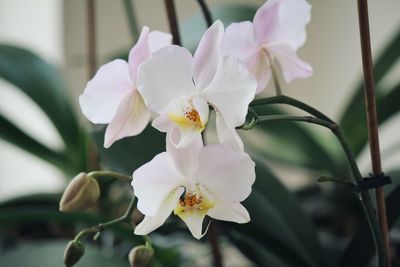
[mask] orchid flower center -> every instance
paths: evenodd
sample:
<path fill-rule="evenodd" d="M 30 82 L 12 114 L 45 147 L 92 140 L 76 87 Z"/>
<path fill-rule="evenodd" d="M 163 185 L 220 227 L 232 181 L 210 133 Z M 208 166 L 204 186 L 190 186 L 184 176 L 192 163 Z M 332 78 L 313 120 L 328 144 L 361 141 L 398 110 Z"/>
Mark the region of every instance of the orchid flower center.
<path fill-rule="evenodd" d="M 182 217 L 191 212 L 198 212 L 206 214 L 208 210 L 214 207 L 214 202 L 211 200 L 209 195 L 203 190 L 201 190 L 200 186 L 196 185 L 195 190 L 185 191 L 181 197 L 178 204 L 174 210 L 174 214 L 182 218 Z"/>
<path fill-rule="evenodd" d="M 185 129 L 189 129 L 187 128 L 193 129 L 200 132 L 205 128 L 207 121 L 203 121 L 201 115 L 199 111 L 192 101 L 185 99 L 181 98 L 173 102 L 169 105 L 167 113 L 170 120 L 177 124 L 180 128 Z"/>

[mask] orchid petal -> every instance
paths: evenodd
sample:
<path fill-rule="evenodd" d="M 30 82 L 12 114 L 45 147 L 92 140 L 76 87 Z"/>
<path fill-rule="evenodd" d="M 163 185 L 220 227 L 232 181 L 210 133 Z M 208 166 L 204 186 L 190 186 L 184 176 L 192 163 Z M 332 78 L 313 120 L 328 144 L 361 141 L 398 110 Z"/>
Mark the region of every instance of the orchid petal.
<path fill-rule="evenodd" d="M 170 156 L 167 152 L 163 152 L 154 157 L 151 161 L 142 166 L 133 173 L 133 178 L 132 185 L 134 189 L 134 192 L 138 199 L 138 209 L 144 214 L 153 217 L 160 211 L 163 202 L 170 192 L 184 183 L 184 178 L 176 169 Z"/>
<path fill-rule="evenodd" d="M 250 221 L 250 216 L 247 210 L 244 206 L 239 203 L 227 203 L 221 200 L 217 200 L 214 207 L 208 211 L 207 215 L 215 219 L 220 220 L 229 221 L 239 223 L 246 223 Z"/>
<path fill-rule="evenodd" d="M 172 35 L 168 33 L 166 33 L 159 31 L 153 31 L 149 33 L 148 38 L 148 42 L 150 49 L 151 52 L 153 53 L 162 48 L 168 45 L 171 45 L 172 43 Z"/>
<path fill-rule="evenodd" d="M 198 164 L 199 156 L 203 146 L 201 135 L 197 135 L 195 139 L 187 146 L 183 148 L 178 148 L 176 144 L 180 142 L 181 134 L 178 128 L 174 126 L 174 128 L 167 132 L 166 144 L 166 148 L 172 159 L 176 168 L 183 176 L 188 177 L 192 177 L 194 172 L 198 169 Z"/>
<path fill-rule="evenodd" d="M 166 220 L 170 215 L 175 207 L 179 202 L 180 197 L 184 191 L 184 188 L 180 187 L 175 189 L 174 191 L 167 195 L 163 202 L 161 207 L 156 215 L 152 217 L 147 215 L 144 218 L 141 223 L 136 226 L 134 232 L 137 235 L 146 235 L 156 229 L 160 227 Z"/>
<path fill-rule="evenodd" d="M 257 85 L 256 94 L 257 94 L 263 91 L 267 86 L 271 79 L 272 74 L 270 66 L 268 60 L 265 55 L 265 54 L 262 53 L 262 50 L 259 50 L 253 54 L 248 56 L 244 61 L 245 64 L 252 73 L 256 77 L 257 81 Z"/>
<path fill-rule="evenodd" d="M 125 61 L 117 59 L 100 67 L 93 79 L 88 82 L 84 92 L 79 98 L 80 106 L 84 115 L 93 123 L 109 123 L 113 118 L 122 100 L 134 87 L 129 74 L 129 69 L 128 65 Z"/>
<path fill-rule="evenodd" d="M 254 35 L 256 40 L 259 44 L 264 43 L 268 43 L 276 38 L 281 30 L 279 11 L 282 0 L 268 0 L 262 7 L 258 9 L 255 15 L 253 23 L 254 27 Z"/>
<path fill-rule="evenodd" d="M 216 126 L 218 137 L 219 140 L 221 144 L 225 145 L 233 150 L 237 152 L 243 152 L 244 150 L 244 146 L 242 141 L 238 134 L 236 132 L 235 128 L 231 126 L 227 125 L 227 124 L 224 119 L 220 112 L 216 111 Z"/>
<path fill-rule="evenodd" d="M 171 45 L 160 49 L 152 55 L 152 57 L 145 62 L 141 64 L 138 74 L 138 89 L 142 96 L 146 104 L 150 109 L 159 114 L 163 113 L 169 103 L 176 98 L 183 96 L 191 96 L 195 91 L 195 87 L 192 80 L 191 70 L 192 66 L 192 55 L 185 49 L 178 46 Z"/>
<path fill-rule="evenodd" d="M 300 59 L 297 55 L 295 50 L 287 44 L 282 43 L 280 44 L 276 44 L 268 46 L 268 51 L 276 58 L 280 65 L 286 82 L 290 82 L 294 79 L 299 78 L 306 78 L 312 75 L 313 71 L 311 66 L 307 63 Z"/>
<path fill-rule="evenodd" d="M 255 180 L 255 164 L 247 154 L 243 152 L 236 152 L 222 145 L 209 145 L 204 147 L 200 154 L 199 161 L 199 166 L 198 170 L 194 176 L 197 183 L 201 184 L 213 193 L 217 197 L 229 203 L 236 202 L 240 202 L 247 198 L 251 192 L 251 187 Z"/>
<path fill-rule="evenodd" d="M 200 239 L 205 235 L 206 231 L 205 230 L 203 234 L 203 221 L 206 215 L 207 211 L 207 210 L 203 211 L 201 210 L 191 210 L 193 211 L 188 211 L 184 213 L 179 214 L 179 217 L 184 221 L 191 233 L 196 239 Z"/>
<path fill-rule="evenodd" d="M 220 44 L 224 31 L 224 27 L 221 21 L 217 20 L 209 29 L 204 33 L 197 49 L 194 56 L 193 65 L 193 78 L 197 88 L 200 91 L 210 84 L 217 70 L 220 59 L 221 61 Z"/>
<path fill-rule="evenodd" d="M 153 120 L 152 125 L 153 127 L 162 132 L 167 132 L 167 131 L 172 123 L 172 122 L 169 118 L 167 114 L 162 114 Z"/>
<path fill-rule="evenodd" d="M 140 134 L 146 127 L 149 122 L 151 114 L 150 110 L 145 106 L 142 98 L 136 89 L 131 93 L 127 94 L 122 101 L 114 117 L 108 126 L 105 133 L 104 147 L 108 148 L 117 140 L 121 139 L 128 136 L 134 136 Z"/>
<path fill-rule="evenodd" d="M 253 24 L 247 20 L 243 22 L 230 24 L 226 29 L 223 37 L 221 43 L 221 51 L 226 55 L 230 55 L 235 57 L 243 61 L 250 55 L 251 55 L 258 51 L 259 48 L 257 44 L 254 39 L 253 30 Z"/>
<path fill-rule="evenodd" d="M 130 69 L 130 73 L 132 80 L 136 81 L 137 79 L 137 74 L 139 66 L 143 62 L 150 57 L 151 53 L 148 42 L 149 31 L 149 27 L 143 27 L 138 40 L 137 42 L 130 51 L 128 59 L 128 61 Z"/>
<path fill-rule="evenodd" d="M 203 91 L 204 98 L 216 108 L 216 110 L 220 112 L 224 119 L 227 125 L 234 128 L 243 124 L 245 120 L 249 103 L 254 99 L 257 83 L 253 75 L 249 72 L 245 66 L 236 59 L 232 57 L 224 57 L 211 84 Z"/>
<path fill-rule="evenodd" d="M 278 43 L 283 42 L 288 44 L 296 50 L 303 45 L 306 39 L 306 31 L 305 26 L 309 23 L 311 16 L 311 5 L 304 0 L 282 0 L 281 5 L 279 11 L 280 22 L 281 26 L 277 37 L 274 41 Z"/>

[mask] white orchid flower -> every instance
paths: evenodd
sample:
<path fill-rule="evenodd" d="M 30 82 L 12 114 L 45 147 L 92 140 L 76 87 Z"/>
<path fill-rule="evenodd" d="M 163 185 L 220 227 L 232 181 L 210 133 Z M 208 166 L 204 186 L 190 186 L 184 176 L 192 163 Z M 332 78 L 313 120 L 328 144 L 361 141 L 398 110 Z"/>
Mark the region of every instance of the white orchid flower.
<path fill-rule="evenodd" d="M 167 151 L 157 155 L 149 162 L 142 166 L 134 172 L 132 185 L 138 201 L 137 207 L 145 216 L 143 220 L 135 229 L 135 235 L 146 235 L 161 226 L 170 215 L 172 211 L 184 221 L 195 238 L 199 239 L 206 233 L 202 230 L 203 221 L 206 215 L 215 219 L 243 223 L 250 221 L 249 212 L 239 203 L 248 197 L 251 191 L 251 187 L 255 180 L 255 164 L 245 152 L 236 152 L 221 144 L 209 145 L 204 147 L 200 136 L 185 148 L 178 148 L 174 145 L 180 137 L 179 130 L 175 128 L 172 132 L 168 132 L 167 145 Z"/>
<path fill-rule="evenodd" d="M 138 41 L 135 46 L 130 50 L 128 62 L 120 59 L 117 59 L 100 67 L 93 79 L 88 82 L 84 92 L 79 99 L 80 104 L 83 114 L 92 122 L 96 124 L 108 124 L 105 134 L 104 147 L 108 148 L 116 141 L 125 137 L 137 135 L 141 133 L 149 123 L 151 112 L 145 105 L 142 97 L 137 89 L 137 78 L 138 66 L 150 57 L 152 53 L 167 45 L 171 44 L 172 36 L 163 32 L 155 31 L 149 32 L 149 27 L 143 27 Z"/>
<path fill-rule="evenodd" d="M 309 77 L 312 73 L 312 67 L 297 56 L 297 49 L 303 45 L 306 39 L 306 33 L 305 26 L 309 23 L 311 6 L 304 0 L 269 0 L 261 7 L 256 12 L 253 22 L 248 21 L 237 23 L 233 23 L 227 27 L 221 45 L 221 49 L 225 54 L 234 56 L 241 60 L 257 78 L 258 82 L 257 93 L 259 93 L 266 88 L 271 78 L 271 64 L 275 58 L 280 64 L 286 82 L 291 82 L 293 79 Z"/>
<path fill-rule="evenodd" d="M 217 20 L 204 34 L 196 51 L 194 57 L 184 48 L 177 46 L 168 46 L 159 50 L 139 68 L 138 83 L 138 88 L 147 106 L 160 116 L 153 121 L 153 126 L 159 130 L 164 132 L 179 128 L 182 137 L 178 142 L 178 147 L 185 147 L 198 137 L 208 122 L 209 110 L 209 104 L 216 110 L 216 124 L 219 139 L 221 143 L 226 144 L 239 151 L 243 151 L 243 145 L 234 128 L 244 123 L 249 103 L 253 100 L 257 84 L 253 75 L 234 57 L 222 57 L 220 50 L 220 42 L 224 32 L 223 24 Z"/>

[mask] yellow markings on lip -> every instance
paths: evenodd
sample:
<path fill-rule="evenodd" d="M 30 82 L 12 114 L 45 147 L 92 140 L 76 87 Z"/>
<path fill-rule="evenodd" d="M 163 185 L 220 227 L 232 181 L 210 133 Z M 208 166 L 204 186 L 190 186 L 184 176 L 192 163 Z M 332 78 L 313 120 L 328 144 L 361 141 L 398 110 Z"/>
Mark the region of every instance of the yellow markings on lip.
<path fill-rule="evenodd" d="M 183 128 L 189 128 L 193 127 L 201 132 L 205 127 L 206 126 L 202 123 L 199 112 L 194 108 L 192 107 L 188 107 L 184 112 L 183 116 L 169 113 L 168 116 L 171 120 L 175 122 L 179 126 Z"/>
<path fill-rule="evenodd" d="M 180 200 L 177 206 L 174 210 L 174 214 L 179 216 L 183 216 L 185 214 L 183 213 L 194 211 L 207 213 L 209 209 L 213 208 L 214 207 L 214 203 L 205 198 L 204 197 L 203 195 L 199 194 L 194 194 L 189 192 L 185 192 L 183 197 Z"/>

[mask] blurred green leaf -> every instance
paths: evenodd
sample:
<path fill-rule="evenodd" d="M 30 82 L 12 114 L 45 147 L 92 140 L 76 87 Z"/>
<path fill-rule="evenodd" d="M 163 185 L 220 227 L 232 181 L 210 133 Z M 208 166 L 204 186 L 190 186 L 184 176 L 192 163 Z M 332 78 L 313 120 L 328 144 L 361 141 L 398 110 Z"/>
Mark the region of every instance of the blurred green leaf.
<path fill-rule="evenodd" d="M 354 266 L 361 267 L 365 267 L 370 266 L 370 263 L 375 254 L 375 248 L 368 224 L 365 219 L 358 230 L 358 231 L 345 250 L 338 266 L 341 267 L 350 267 Z M 394 183 L 384 186 L 388 226 L 390 230 L 400 218 L 400 203 L 399 199 L 400 191 L 400 170 L 394 170 L 388 173 L 391 177 Z"/>
<path fill-rule="evenodd" d="M 289 265 L 272 253 L 261 244 L 252 238 L 238 231 L 232 229 L 227 233 L 231 241 L 237 246 L 240 251 L 244 254 L 256 264 L 261 267 L 267 266 L 280 267 L 296 267 L 299 265 Z"/>
<path fill-rule="evenodd" d="M 230 23 L 244 21 L 248 20 L 252 21 L 256 11 L 258 7 L 251 5 L 230 5 L 226 5 L 210 9 L 214 20 L 220 19 L 224 24 L 226 28 Z M 191 17 L 182 23 L 180 30 L 183 46 L 190 50 L 192 52 L 194 52 L 203 34 L 207 28 L 207 26 L 202 13 L 198 12 L 197 14 Z"/>
<path fill-rule="evenodd" d="M 244 202 L 244 206 L 248 209 L 252 218 L 251 222 L 243 225 L 231 224 L 227 225 L 228 236 L 232 237 L 232 229 L 236 236 L 233 240 L 240 250 L 242 245 L 246 247 L 251 246 L 251 243 L 257 244 L 265 250 L 288 266 L 330 266 L 329 261 L 327 260 L 316 236 L 316 232 L 311 222 L 306 216 L 291 193 L 287 191 L 284 187 L 270 171 L 260 163 L 256 164 L 256 182 L 253 187 L 253 191 L 249 198 Z M 242 251 L 252 260 L 261 266 L 264 259 L 253 259 L 253 254 L 246 254 L 246 250 Z M 238 233 L 248 237 L 243 245 L 241 241 L 245 237 L 238 237 Z M 251 239 L 254 241 L 247 241 Z"/>
<path fill-rule="evenodd" d="M 4 117 L 0 113 L 0 126 L 1 130 L 0 133 L 0 137 L 18 147 L 56 166 L 62 170 L 66 172 L 70 172 L 70 169 L 74 167 L 68 165 L 68 161 L 64 154 L 53 150 L 42 144 L 31 137 L 21 130 L 11 122 Z"/>
<path fill-rule="evenodd" d="M 106 149 L 103 147 L 104 133 L 104 129 L 94 131 L 92 135 L 95 143 L 96 143 L 100 157 L 104 164 L 111 169 L 122 172 L 128 175 L 131 175 L 135 169 L 148 162 L 155 156 L 165 150 L 165 133 L 160 132 L 149 125 L 140 135 L 132 137 L 125 138 L 114 143 L 112 147 Z"/>
<path fill-rule="evenodd" d="M 399 47 L 400 41 L 400 31 L 396 33 L 396 34 L 376 59 L 374 65 L 374 76 L 376 84 L 376 98 L 377 112 L 379 117 L 378 122 L 381 124 L 396 113 L 399 108 L 398 101 L 400 92 L 400 86 L 398 85 L 391 90 L 386 90 L 380 83 L 399 59 L 400 55 L 400 51 Z M 363 81 L 361 81 L 356 88 L 357 88 L 354 93 L 347 106 L 344 110 L 339 121 L 342 128 L 345 134 L 348 138 L 352 146 L 354 152 L 357 156 L 366 145 L 368 137 L 363 93 Z M 360 63 L 360 70 L 361 68 L 361 61 Z"/>
<path fill-rule="evenodd" d="M 0 77 L 14 85 L 24 93 L 41 108 L 52 122 L 65 143 L 66 149 L 65 154 L 68 160 L 67 164 L 73 165 L 75 169 L 74 172 L 85 169 L 86 159 L 86 140 L 84 132 L 80 126 L 71 104 L 69 96 L 61 78 L 56 69 L 34 54 L 24 49 L 7 45 L 0 45 Z M 23 135 L 19 134 L 12 143 L 26 142 L 28 139 L 17 139 Z M 35 153 L 31 148 L 28 152 Z M 41 151 L 40 156 L 45 157 Z"/>
<path fill-rule="evenodd" d="M 63 255 L 65 247 L 68 241 L 64 240 L 60 241 L 54 241 L 42 242 L 28 243 L 20 246 L 15 249 L 3 253 L 0 259 L 0 266 L 8 266 L 19 267 L 36 266 L 47 267 L 64 266 L 63 261 Z M 105 267 L 128 267 L 129 265 L 128 259 L 122 259 L 100 251 L 91 245 L 85 244 L 85 254 L 75 266 L 80 267 L 88 266 Z"/>

